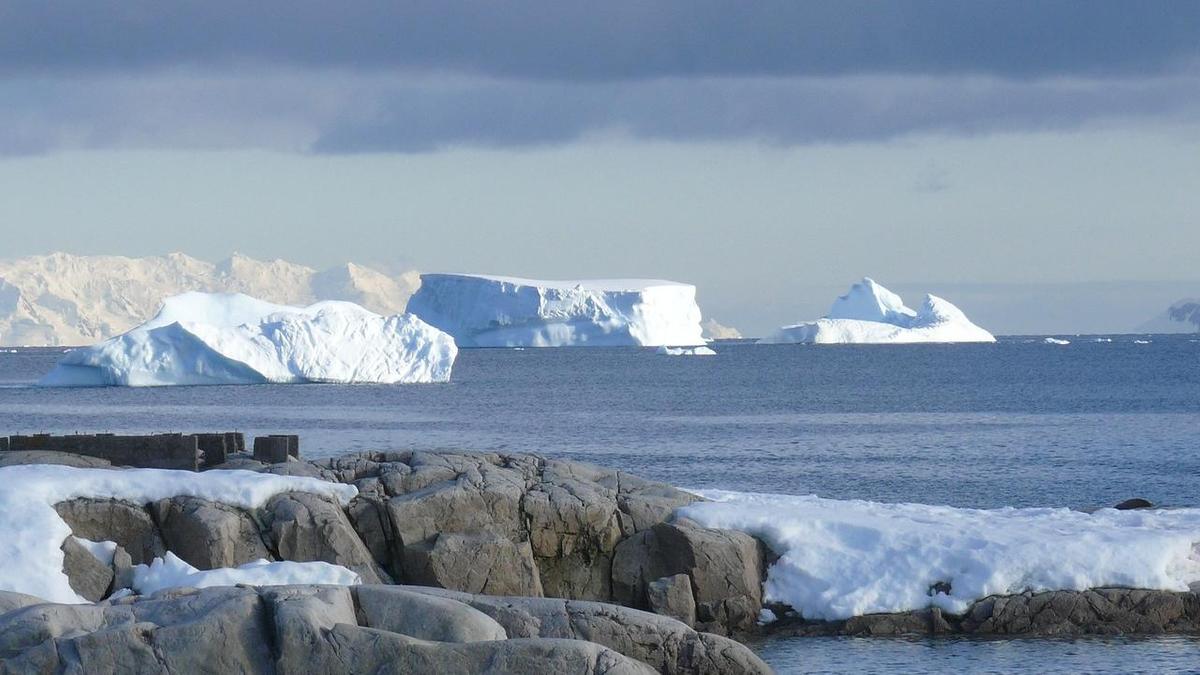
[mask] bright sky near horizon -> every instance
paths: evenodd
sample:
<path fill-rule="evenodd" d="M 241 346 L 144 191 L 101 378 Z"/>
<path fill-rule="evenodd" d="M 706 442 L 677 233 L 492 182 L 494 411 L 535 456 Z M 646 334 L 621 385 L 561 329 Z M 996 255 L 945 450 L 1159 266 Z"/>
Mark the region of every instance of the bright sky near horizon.
<path fill-rule="evenodd" d="M 648 276 L 696 282 L 707 313 L 756 332 L 822 313 L 835 294 L 865 274 L 903 291 L 927 290 L 947 296 L 996 330 L 1125 330 L 1182 295 L 1200 295 L 1200 2 L 1107 2 L 723 2 L 307 3 L 127 2 L 117 11 L 103 3 L 14 1 L 0 10 L 0 257 L 55 251 L 148 255 L 177 250 L 214 260 L 236 251 L 323 266 L 346 260 L 394 266 L 545 277 Z M 1034 317 L 1039 297 L 1061 303 Z"/>

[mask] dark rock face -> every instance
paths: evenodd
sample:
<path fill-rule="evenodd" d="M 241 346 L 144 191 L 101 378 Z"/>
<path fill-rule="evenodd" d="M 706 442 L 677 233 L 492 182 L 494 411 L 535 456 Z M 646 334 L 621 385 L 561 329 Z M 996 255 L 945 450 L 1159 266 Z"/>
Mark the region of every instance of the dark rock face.
<path fill-rule="evenodd" d="M 95 541 L 114 541 L 127 551 L 134 564 L 148 563 L 156 557 L 162 557 L 166 550 L 156 525 L 147 512 L 142 506 L 114 500 L 98 500 L 84 498 L 60 503 L 54 507 L 76 536 Z"/>
<path fill-rule="evenodd" d="M 0 603 L 17 608 L 0 615 L 0 673 L 50 672 L 307 673 L 317 672 L 440 673 L 519 673 L 542 672 L 614 674 L 685 673 L 769 673 L 769 669 L 746 648 L 724 638 L 697 633 L 667 618 L 597 603 L 528 598 L 525 617 L 540 617 L 541 632 L 512 637 L 499 622 L 472 604 L 496 608 L 506 600 L 437 590 L 378 586 L 347 587 L 284 586 L 259 589 L 242 588 L 178 589 L 146 597 L 88 606 L 10 603 L 0 592 Z"/>
<path fill-rule="evenodd" d="M 272 557 L 262 539 L 258 526 L 249 514 L 232 506 L 185 496 L 158 501 L 150 508 L 160 528 L 166 547 L 185 561 L 201 570 L 237 566 L 259 559 Z"/>
<path fill-rule="evenodd" d="M 1141 498 L 1132 498 L 1123 501 L 1113 507 L 1115 510 L 1129 510 L 1153 508 L 1154 505 L 1148 500 Z"/>
<path fill-rule="evenodd" d="M 613 581 L 614 599 L 621 604 L 641 608 L 650 608 L 649 585 L 658 579 L 683 574 L 691 580 L 697 624 L 707 630 L 751 630 L 756 623 L 762 607 L 762 585 L 764 578 L 763 552 L 759 541 L 741 532 L 703 528 L 682 523 L 660 523 L 625 540 L 617 548 L 613 564 Z"/>
<path fill-rule="evenodd" d="M 1196 593 L 1113 588 L 1101 588 L 1084 591 L 1052 591 L 985 598 L 975 603 L 961 616 L 945 614 L 935 608 L 900 613 L 867 615 L 835 622 L 806 622 L 793 618 L 785 618 L 768 628 L 768 632 L 802 635 L 845 635 L 884 636 L 941 634 L 1059 636 L 1146 634 L 1200 634 L 1200 597 Z"/>

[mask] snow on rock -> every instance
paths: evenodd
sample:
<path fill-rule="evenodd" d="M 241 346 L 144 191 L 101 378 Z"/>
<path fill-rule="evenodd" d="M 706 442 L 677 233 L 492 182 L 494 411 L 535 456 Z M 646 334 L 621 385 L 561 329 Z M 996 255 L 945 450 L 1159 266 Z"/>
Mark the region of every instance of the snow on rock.
<path fill-rule="evenodd" d="M 1118 511 L 1106 508 L 1090 514 L 1063 508 L 1038 508 L 982 510 L 937 506 L 832 500 L 815 497 L 708 491 L 697 492 L 714 501 L 694 503 L 679 513 L 708 527 L 739 529 L 763 539 L 781 557 L 769 570 L 764 589 L 766 600 L 789 604 L 807 618 L 832 620 L 872 613 L 905 611 L 933 606 L 958 614 L 987 595 L 1047 590 L 1079 590 L 1107 586 L 1186 591 L 1190 583 L 1200 581 L 1200 509 Z"/>
<path fill-rule="evenodd" d="M 362 583 L 358 574 L 343 566 L 319 561 L 307 562 L 280 561 L 274 562 L 262 559 L 233 568 L 220 568 L 200 571 L 168 551 L 164 558 L 157 558 L 148 565 L 136 565 L 133 572 L 133 589 L 140 594 L 147 595 L 164 589 L 179 587 L 201 588 L 245 584 L 258 586 L 304 584 L 355 585 Z"/>
<path fill-rule="evenodd" d="M 450 274 L 423 274 L 420 287 L 409 302 L 407 311 L 453 336 L 460 347 L 575 346 L 688 346 L 704 344 L 700 328 L 701 314 L 695 300 L 695 286 L 668 281 L 634 279 L 550 281 L 491 276 Z"/>
<path fill-rule="evenodd" d="M 349 302 L 327 301 L 300 308 L 278 305 L 239 294 L 188 293 L 168 298 L 156 316 L 139 327 L 91 347 L 70 351 L 40 383 L 44 386 L 146 386 L 325 382 L 348 383 L 412 383 L 448 381 L 457 350 L 452 338 L 409 314 L 383 317 Z"/>
<path fill-rule="evenodd" d="M 63 569 L 64 555 L 60 547 L 71 530 L 54 509 L 54 504 L 76 498 L 119 499 L 142 504 L 177 496 L 192 496 L 245 509 L 259 508 L 275 495 L 291 491 L 310 492 L 335 498 L 345 506 L 358 492 L 352 485 L 331 483 L 312 478 L 280 476 L 246 471 L 213 470 L 202 473 L 152 469 L 83 469 L 53 465 L 21 465 L 0 468 L 0 571 L 0 589 L 33 595 L 51 602 L 77 603 L 85 601 L 71 589 Z"/>
<path fill-rule="evenodd" d="M 865 278 L 852 286 L 849 292 L 836 300 L 825 319 L 783 327 L 759 342 L 766 344 L 797 343 L 918 343 L 995 342 L 994 336 L 972 323 L 953 303 L 929 294 L 917 311 L 907 308 L 900 297 L 869 278 Z"/>
<path fill-rule="evenodd" d="M 716 355 L 716 352 L 707 346 L 671 348 L 673 347 L 660 346 L 656 351 L 659 354 L 675 356 L 709 356 Z"/>

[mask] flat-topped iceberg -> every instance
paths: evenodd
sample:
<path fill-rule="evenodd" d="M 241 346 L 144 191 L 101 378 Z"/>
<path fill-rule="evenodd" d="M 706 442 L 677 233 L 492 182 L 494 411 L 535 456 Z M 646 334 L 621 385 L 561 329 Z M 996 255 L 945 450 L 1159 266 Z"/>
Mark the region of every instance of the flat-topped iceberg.
<path fill-rule="evenodd" d="M 168 298 L 157 315 L 145 324 L 96 345 L 68 352 L 53 370 L 39 382 L 44 386 L 143 386 L 284 383 L 423 383 L 448 381 L 457 352 L 453 338 L 409 314 L 382 317 L 350 302 L 324 301 L 302 308 L 273 304 L 240 294 L 187 293 Z"/>
<path fill-rule="evenodd" d="M 452 274 L 423 274 L 419 290 L 411 298 L 406 311 L 453 336 L 459 347 L 637 346 L 703 346 L 700 310 L 695 301 L 695 286 L 670 281 L 635 279 L 551 281 L 492 276 Z"/>
<path fill-rule="evenodd" d="M 928 294 L 918 311 L 905 306 L 900 297 L 869 278 L 865 278 L 834 302 L 827 316 L 818 320 L 784 327 L 759 341 L 766 344 L 781 343 L 930 343 L 995 342 L 994 336 L 970 321 L 961 310 L 946 300 Z"/>

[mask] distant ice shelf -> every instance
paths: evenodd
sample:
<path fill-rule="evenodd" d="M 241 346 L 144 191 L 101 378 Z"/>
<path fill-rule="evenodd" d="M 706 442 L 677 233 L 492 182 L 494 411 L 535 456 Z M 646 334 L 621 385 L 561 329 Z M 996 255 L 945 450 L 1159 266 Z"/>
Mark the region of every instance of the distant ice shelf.
<path fill-rule="evenodd" d="M 692 285 L 663 280 L 617 279 L 553 281 L 466 274 L 423 274 L 420 287 L 408 303 L 407 311 L 453 336 L 459 347 L 643 346 L 703 346 L 700 310 L 695 301 L 696 289 Z"/>
<path fill-rule="evenodd" d="M 168 298 L 154 318 L 128 332 L 95 345 L 68 352 L 39 384 L 46 386 L 146 386 L 325 382 L 330 383 L 423 383 L 448 381 L 458 351 L 451 337 L 411 315 L 380 316 L 350 302 L 327 301 L 300 308 L 274 304 L 240 294 L 188 293 Z"/>
<path fill-rule="evenodd" d="M 994 336 L 970 321 L 961 310 L 946 300 L 929 294 L 917 311 L 905 306 L 901 298 L 870 278 L 865 278 L 852 286 L 849 292 L 835 301 L 825 318 L 783 327 L 759 341 L 764 344 L 813 343 L 825 344 L 849 343 L 872 344 L 903 343 L 950 343 L 995 342 Z"/>

